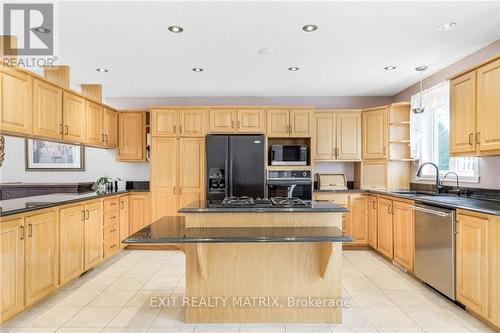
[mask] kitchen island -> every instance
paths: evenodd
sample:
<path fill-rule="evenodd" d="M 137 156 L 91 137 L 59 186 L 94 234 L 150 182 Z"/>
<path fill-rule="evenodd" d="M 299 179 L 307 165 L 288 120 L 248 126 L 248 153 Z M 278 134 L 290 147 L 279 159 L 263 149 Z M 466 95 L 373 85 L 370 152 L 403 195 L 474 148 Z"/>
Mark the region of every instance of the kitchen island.
<path fill-rule="evenodd" d="M 353 238 L 342 235 L 341 215 L 347 211 L 344 207 L 328 202 L 312 202 L 309 206 L 292 208 L 254 207 L 225 208 L 213 202 L 202 201 L 193 203 L 179 210 L 185 217 L 175 222 L 169 217 L 162 218 L 126 239 L 124 243 L 181 243 L 186 256 L 186 321 L 190 323 L 213 322 L 261 323 L 280 322 L 285 323 L 341 322 L 342 304 L 341 270 L 342 242 L 351 242 Z"/>

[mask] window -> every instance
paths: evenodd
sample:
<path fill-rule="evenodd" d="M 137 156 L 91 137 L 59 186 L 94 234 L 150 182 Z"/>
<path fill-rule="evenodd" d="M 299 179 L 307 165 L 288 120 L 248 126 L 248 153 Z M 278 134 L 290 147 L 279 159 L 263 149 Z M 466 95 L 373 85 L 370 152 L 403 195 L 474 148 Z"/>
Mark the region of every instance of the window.
<path fill-rule="evenodd" d="M 411 120 L 411 133 L 412 157 L 421 162 L 432 162 L 439 166 L 441 176 L 444 176 L 446 172 L 451 171 L 455 172 L 459 175 L 460 181 L 473 182 L 479 182 L 478 158 L 474 157 L 449 157 L 449 82 L 445 82 L 432 87 L 423 91 L 422 98 L 422 105 L 425 110 L 423 114 L 414 114 L 412 111 Z M 435 178 L 435 170 L 431 167 L 425 167 L 422 171 L 423 178 Z M 420 94 L 412 96 L 412 109 L 420 105 Z M 449 176 L 452 181 L 455 177 Z"/>

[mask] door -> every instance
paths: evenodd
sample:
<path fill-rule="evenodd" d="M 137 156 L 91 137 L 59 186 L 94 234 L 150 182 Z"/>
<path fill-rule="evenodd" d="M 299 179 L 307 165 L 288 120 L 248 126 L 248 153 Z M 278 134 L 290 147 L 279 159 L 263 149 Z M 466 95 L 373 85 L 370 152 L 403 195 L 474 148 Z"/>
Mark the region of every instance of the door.
<path fill-rule="evenodd" d="M 102 260 L 103 254 L 103 216 L 102 203 L 98 200 L 97 202 L 89 203 L 84 206 L 85 213 L 86 215 L 84 224 L 85 226 L 84 230 L 85 238 L 85 270 L 87 270 L 94 266 Z"/>
<path fill-rule="evenodd" d="M 162 216 L 174 216 L 177 214 L 178 174 L 178 140 L 174 138 L 157 138 L 153 137 L 151 147 L 151 186 L 153 195 L 152 200 L 152 216 L 156 219 Z"/>
<path fill-rule="evenodd" d="M 500 152 L 500 59 L 479 68 L 477 71 L 477 132 L 480 152 L 487 152 L 496 150 Z"/>
<path fill-rule="evenodd" d="M 265 176 L 264 166 L 265 144 L 265 137 L 262 135 L 238 135 L 229 137 L 228 182 L 229 196 L 248 196 L 256 198 L 259 197 L 264 198 Z"/>
<path fill-rule="evenodd" d="M 368 245 L 368 196 L 350 196 L 349 215 L 349 222 L 348 233 L 356 239 L 354 244 L 361 245 Z"/>
<path fill-rule="evenodd" d="M 0 119 L 2 132 L 6 132 L 18 134 L 33 134 L 33 107 L 32 103 L 33 87 L 32 77 L 28 74 L 12 69 L 5 67 L 0 67 Z"/>
<path fill-rule="evenodd" d="M 63 134 L 62 111 L 62 90 L 56 86 L 34 78 L 33 83 L 33 99 L 34 135 L 51 139 L 61 139 Z"/>
<path fill-rule="evenodd" d="M 335 127 L 336 129 L 335 120 L 335 115 L 330 113 L 315 112 L 315 144 L 313 160 L 322 160 L 326 161 L 331 160 L 335 160 Z"/>
<path fill-rule="evenodd" d="M 86 100 L 86 143 L 94 145 L 104 145 L 103 120 L 103 114 L 104 110 L 102 106 L 96 103 Z"/>
<path fill-rule="evenodd" d="M 78 96 L 74 94 L 64 91 L 63 94 L 63 120 L 64 126 L 63 131 L 63 139 L 74 142 L 83 143 L 85 139 L 85 119 L 86 121 L 85 112 L 86 112 L 85 105 L 85 99 Z"/>
<path fill-rule="evenodd" d="M 2 322 L 20 312 L 24 307 L 23 296 L 24 298 L 24 240 L 26 236 L 23 219 L 19 218 L 9 220 L 5 220 L 0 223 L 0 249 L 2 256 L 0 263 L 0 276 L 1 298 L 0 311 Z"/>
<path fill-rule="evenodd" d="M 267 111 L 267 137 L 289 137 L 290 133 L 290 109 L 271 109 Z"/>
<path fill-rule="evenodd" d="M 203 199 L 205 190 L 204 182 L 205 176 L 205 138 L 181 138 L 179 142 L 179 202 L 178 207 L 179 209 L 194 201 L 199 201 Z"/>
<path fill-rule="evenodd" d="M 378 207 L 377 211 L 378 217 L 377 240 L 378 238 L 377 250 L 389 258 L 393 258 L 393 229 L 392 200 L 387 199 L 383 198 L 378 198 Z"/>
<path fill-rule="evenodd" d="M 476 151 L 476 142 L 474 139 L 474 134 L 476 130 L 476 72 L 470 72 L 450 81 L 450 153 L 454 154 L 471 153 Z"/>
<path fill-rule="evenodd" d="M 223 135 L 207 135 L 206 140 L 206 181 L 207 187 L 206 200 L 220 200 L 229 195 L 228 187 L 229 155 L 228 149 L 229 143 L 229 136 Z"/>
<path fill-rule="evenodd" d="M 410 271 L 413 271 L 414 255 L 414 212 L 411 204 L 402 202 L 394 201 L 393 206 L 394 249 L 394 260 L 398 263 L 406 268 Z"/>
<path fill-rule="evenodd" d="M 28 306 L 43 298 L 56 289 L 58 282 L 58 253 L 57 216 L 55 210 L 26 217 L 25 221 L 25 225 L 27 229 L 27 234 L 25 244 L 25 249 L 26 253 L 25 260 L 25 270 L 26 274 L 25 283 L 25 305 Z"/>
<path fill-rule="evenodd" d="M 178 136 L 178 125 L 179 121 L 178 116 L 178 111 L 175 109 L 152 109 L 150 115 L 151 113 L 151 135 L 154 136 L 175 137 Z"/>
<path fill-rule="evenodd" d="M 311 137 L 311 126 L 312 110 L 308 109 L 290 109 L 290 137 Z"/>
<path fill-rule="evenodd" d="M 117 134 L 118 116 L 116 111 L 104 107 L 104 116 L 103 120 L 104 128 L 104 142 L 107 147 L 115 147 L 117 140 Z"/>
<path fill-rule="evenodd" d="M 61 209 L 59 214 L 60 218 L 60 228 L 59 232 L 60 238 L 60 283 L 62 284 L 78 276 L 84 272 L 85 268 L 84 258 L 85 234 L 85 211 L 83 205 L 70 207 Z"/>
<path fill-rule="evenodd" d="M 237 131 L 240 133 L 265 133 L 266 129 L 265 122 L 266 115 L 264 109 L 239 109 L 237 112 Z"/>
<path fill-rule="evenodd" d="M 120 222 L 119 229 L 120 237 L 120 248 L 122 248 L 126 247 L 126 244 L 122 243 L 121 242 L 123 240 L 129 236 L 130 235 L 129 230 L 129 197 L 128 195 L 124 195 L 119 197 L 120 205 L 119 216 Z"/>
<path fill-rule="evenodd" d="M 206 133 L 206 118 L 208 111 L 204 109 L 181 109 L 179 112 L 179 117 L 180 121 L 179 128 L 179 132 L 181 137 L 204 137 Z"/>
<path fill-rule="evenodd" d="M 354 113 L 337 114 L 336 119 L 336 159 L 339 160 L 361 160 L 361 114 L 358 112 Z"/>
<path fill-rule="evenodd" d="M 236 132 L 235 122 L 236 120 L 236 116 L 237 110 L 233 109 L 209 109 L 209 132 L 214 133 L 232 133 Z"/>
<path fill-rule="evenodd" d="M 457 300 L 464 304 L 474 312 L 487 318 L 488 314 L 488 236 L 489 220 L 478 216 L 471 216 L 458 213 L 457 215 L 458 233 L 456 234 L 457 240 L 456 246 L 457 292 Z"/>
<path fill-rule="evenodd" d="M 377 197 L 373 196 L 369 196 L 368 205 L 368 242 L 369 244 L 372 248 L 377 249 Z"/>
<path fill-rule="evenodd" d="M 362 148 L 363 159 L 381 159 L 387 157 L 386 151 L 387 141 L 387 116 L 388 108 L 383 108 L 381 109 L 371 110 L 362 112 L 362 130 L 363 150 Z"/>
<path fill-rule="evenodd" d="M 149 194 L 131 194 L 129 198 L 129 217 L 130 235 L 138 231 L 143 228 L 150 223 L 150 216 L 149 209 L 150 211 L 149 202 Z"/>
<path fill-rule="evenodd" d="M 146 115 L 145 112 L 119 112 L 118 116 L 119 122 L 119 128 L 118 133 L 119 137 L 118 141 L 117 160 L 124 161 L 144 161 L 145 159 L 146 138 L 145 119 Z"/>

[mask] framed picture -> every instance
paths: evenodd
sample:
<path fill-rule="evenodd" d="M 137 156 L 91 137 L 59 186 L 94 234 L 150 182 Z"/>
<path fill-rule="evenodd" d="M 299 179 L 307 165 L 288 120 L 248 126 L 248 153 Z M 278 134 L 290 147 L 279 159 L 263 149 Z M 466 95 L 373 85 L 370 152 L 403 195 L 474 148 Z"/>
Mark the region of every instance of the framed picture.
<path fill-rule="evenodd" d="M 33 139 L 25 139 L 25 163 L 26 171 L 85 171 L 84 156 L 84 147 L 81 146 L 65 144 Z"/>

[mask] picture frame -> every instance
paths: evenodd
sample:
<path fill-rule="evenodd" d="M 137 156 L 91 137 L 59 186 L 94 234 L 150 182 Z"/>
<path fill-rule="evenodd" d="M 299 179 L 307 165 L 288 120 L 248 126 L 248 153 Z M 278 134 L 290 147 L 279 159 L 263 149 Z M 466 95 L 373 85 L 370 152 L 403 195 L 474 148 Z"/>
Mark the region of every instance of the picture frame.
<path fill-rule="evenodd" d="M 25 139 L 25 171 L 45 171 L 49 172 L 56 171 L 85 171 L 85 147 L 81 146 L 34 139 Z"/>

